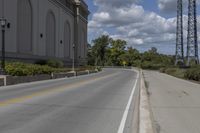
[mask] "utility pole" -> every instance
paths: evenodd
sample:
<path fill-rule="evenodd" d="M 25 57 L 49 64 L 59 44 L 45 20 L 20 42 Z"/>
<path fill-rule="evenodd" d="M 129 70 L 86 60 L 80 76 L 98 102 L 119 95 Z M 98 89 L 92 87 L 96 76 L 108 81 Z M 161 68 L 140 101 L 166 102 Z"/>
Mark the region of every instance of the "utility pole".
<path fill-rule="evenodd" d="M 177 23 L 176 38 L 176 58 L 175 65 L 178 65 L 180 62 L 183 66 L 184 64 L 184 54 L 183 39 L 183 11 L 182 0 L 178 0 L 177 3 Z"/>
<path fill-rule="evenodd" d="M 2 46 L 1 53 L 2 51 L 1 64 L 1 70 L 0 74 L 5 74 L 5 30 L 7 23 L 7 21 L 4 16 L 4 0 L 2 2 L 2 15 L 0 19 L 1 28 L 2 36 Z"/>
<path fill-rule="evenodd" d="M 75 44 L 73 44 L 73 58 L 72 67 L 72 71 L 75 72 Z"/>
<path fill-rule="evenodd" d="M 188 28 L 187 45 L 187 65 L 189 66 L 192 60 L 193 62 L 194 60 L 195 64 L 199 64 L 198 49 L 197 31 L 197 27 L 196 10 L 196 0 L 189 0 L 188 13 Z"/>

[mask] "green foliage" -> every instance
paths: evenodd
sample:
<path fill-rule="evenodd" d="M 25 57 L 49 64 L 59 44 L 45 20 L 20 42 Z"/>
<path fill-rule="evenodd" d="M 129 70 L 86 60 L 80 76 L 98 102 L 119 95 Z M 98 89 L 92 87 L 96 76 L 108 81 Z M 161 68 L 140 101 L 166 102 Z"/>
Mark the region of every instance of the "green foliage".
<path fill-rule="evenodd" d="M 47 60 L 39 60 L 35 62 L 35 64 L 42 65 L 46 65 L 47 64 Z"/>
<path fill-rule="evenodd" d="M 160 69 L 160 72 L 166 73 L 173 76 L 180 78 L 182 78 L 190 80 L 200 81 L 200 66 L 196 66 L 189 68 L 184 68 L 172 67 L 166 68 L 168 67 L 164 67 Z"/>
<path fill-rule="evenodd" d="M 93 46 L 89 49 L 88 56 L 88 63 L 89 65 L 102 66 L 106 65 L 107 66 L 129 66 L 140 67 L 144 69 L 150 69 L 159 70 L 161 67 L 170 66 L 174 64 L 174 57 L 160 54 L 158 53 L 156 48 L 152 47 L 150 50 L 143 53 L 141 53 L 137 50 L 131 47 L 127 47 L 127 42 L 119 39 L 115 40 L 109 38 L 111 37 L 107 36 L 101 36 L 93 41 Z"/>
<path fill-rule="evenodd" d="M 143 69 L 160 70 L 160 72 L 166 73 L 177 77 L 192 80 L 200 81 L 200 66 L 195 66 L 196 63 L 191 61 L 192 67 L 192 68 L 185 69 L 176 67 L 174 67 L 175 57 L 161 54 L 158 53 L 156 48 L 154 47 L 153 47 L 149 50 L 143 53 L 141 53 L 137 50 L 132 48 L 133 47 L 126 47 L 127 45 L 126 41 L 118 39 L 119 40 L 114 40 L 112 39 L 108 36 L 101 36 L 93 41 L 94 45 L 89 49 L 88 56 L 88 64 L 90 65 L 101 66 L 105 65 L 110 66 L 128 66 L 139 67 Z"/>
<path fill-rule="evenodd" d="M 54 59 L 50 59 L 48 60 L 40 60 L 35 62 L 35 64 L 40 65 L 46 65 L 50 67 L 57 68 L 63 68 L 64 67 L 64 63 L 60 60 Z"/>
<path fill-rule="evenodd" d="M 196 67 L 190 68 L 187 70 L 186 71 L 184 75 L 185 78 L 191 80 L 200 81 L 200 66 Z"/>
<path fill-rule="evenodd" d="M 90 47 L 88 49 L 87 57 L 88 65 L 94 66 L 95 64 L 95 57 L 93 52 L 95 52 L 91 50 L 93 49 Z"/>
<path fill-rule="evenodd" d="M 166 65 L 162 64 L 163 63 L 155 63 L 147 61 L 145 61 L 140 64 L 142 65 L 140 65 L 142 69 L 147 69 L 154 70 L 158 70 Z"/>
<path fill-rule="evenodd" d="M 54 59 L 49 59 L 48 61 L 47 59 L 46 65 L 47 65 L 54 68 L 60 68 L 64 67 L 64 63 L 62 61 Z"/>
<path fill-rule="evenodd" d="M 6 72 L 8 75 L 17 76 L 25 76 L 45 74 L 57 73 L 68 72 L 72 70 L 71 68 L 54 68 L 47 65 L 30 64 L 26 63 L 18 62 L 6 62 Z M 76 68 L 75 71 L 95 70 L 95 67 L 93 66 L 84 66 L 86 67 Z M 102 68 L 99 68 L 99 72 L 101 69 Z"/>
<path fill-rule="evenodd" d="M 98 66 L 97 68 L 96 66 L 96 70 L 101 71 L 102 71 L 102 68 Z"/>
<path fill-rule="evenodd" d="M 53 72 L 54 70 L 54 69 L 48 66 L 44 66 L 32 64 L 23 63 L 19 62 L 15 62 L 11 63 L 6 63 L 6 73 L 13 76 L 25 76 L 32 75 L 45 74 L 49 74 Z"/>
<path fill-rule="evenodd" d="M 93 61 L 96 61 L 92 64 L 95 64 L 97 66 L 103 66 L 105 62 L 105 60 L 106 56 L 105 58 L 107 48 L 111 40 L 109 37 L 110 36 L 106 36 L 104 35 L 100 37 L 94 40 L 93 39 L 94 47 L 93 45 L 92 50 L 90 54 L 91 54 L 90 57 L 94 57 L 96 59 Z"/>
<path fill-rule="evenodd" d="M 119 40 L 112 40 L 111 42 L 110 53 L 110 57 L 113 65 L 117 66 L 124 65 L 124 62 L 127 62 L 127 56 L 125 50 L 127 44 L 126 41 L 118 39 Z"/>

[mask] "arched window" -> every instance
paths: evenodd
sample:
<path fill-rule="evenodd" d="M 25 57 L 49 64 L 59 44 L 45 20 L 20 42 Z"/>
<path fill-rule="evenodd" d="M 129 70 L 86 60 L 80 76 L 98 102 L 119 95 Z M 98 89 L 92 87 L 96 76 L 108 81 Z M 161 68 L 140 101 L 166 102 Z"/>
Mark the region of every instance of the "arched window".
<path fill-rule="evenodd" d="M 18 47 L 18 51 L 21 53 L 28 53 L 32 52 L 32 21 L 33 23 L 32 16 L 32 8 L 30 0 L 18 0 L 18 4 L 17 21 L 17 29 Z"/>
<path fill-rule="evenodd" d="M 55 56 L 55 52 L 56 46 L 55 48 L 56 40 L 56 32 L 55 34 L 56 30 L 56 25 L 55 16 L 52 11 L 50 11 L 47 13 L 46 22 L 46 55 L 50 57 L 54 57 Z"/>
<path fill-rule="evenodd" d="M 70 24 L 67 22 L 65 22 L 64 29 L 64 54 L 65 52 L 64 56 L 68 58 L 69 56 L 70 58 L 70 54 L 71 46 L 70 48 L 71 44 L 71 33 Z"/>
<path fill-rule="evenodd" d="M 85 44 L 86 46 L 86 34 L 84 29 L 82 29 L 81 36 L 81 47 L 80 45 L 81 50 L 80 48 L 81 53 L 81 57 L 84 58 L 85 58 L 86 48 Z"/>

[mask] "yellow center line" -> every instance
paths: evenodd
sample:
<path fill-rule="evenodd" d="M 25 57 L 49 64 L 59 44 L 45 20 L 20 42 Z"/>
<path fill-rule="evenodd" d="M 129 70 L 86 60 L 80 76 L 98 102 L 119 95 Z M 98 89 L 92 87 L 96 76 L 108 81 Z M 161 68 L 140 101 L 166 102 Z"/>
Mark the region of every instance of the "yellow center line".
<path fill-rule="evenodd" d="M 6 100 L 2 101 L 0 101 L 0 107 L 5 106 L 12 104 L 21 103 L 26 101 L 27 100 L 31 99 L 35 97 L 42 96 L 47 94 L 51 94 L 55 92 L 60 92 L 65 90 L 69 88 L 79 87 L 80 86 L 85 85 L 89 83 L 94 82 L 98 80 L 104 79 L 118 74 L 119 73 L 114 73 L 116 74 L 111 74 L 104 76 L 95 78 L 88 80 L 83 81 L 76 83 L 72 83 L 67 85 L 63 85 L 55 88 L 50 88 L 47 90 L 45 90 L 37 92 L 24 96 L 19 97 Z"/>

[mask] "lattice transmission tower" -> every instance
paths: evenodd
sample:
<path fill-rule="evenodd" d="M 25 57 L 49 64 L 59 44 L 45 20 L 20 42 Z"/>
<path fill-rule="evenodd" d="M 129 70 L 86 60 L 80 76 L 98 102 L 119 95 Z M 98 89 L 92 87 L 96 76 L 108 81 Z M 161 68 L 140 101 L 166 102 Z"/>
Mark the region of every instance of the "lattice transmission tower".
<path fill-rule="evenodd" d="M 183 40 L 183 9 L 182 0 L 178 0 L 177 3 L 177 22 L 176 37 L 176 60 L 175 65 L 180 64 L 178 63 L 184 64 L 184 55 Z"/>
<path fill-rule="evenodd" d="M 193 61 L 197 64 L 199 64 L 198 49 L 198 43 L 197 30 L 197 26 L 196 9 L 196 0 L 189 0 L 188 13 L 188 28 L 187 45 L 187 65 L 189 66 L 191 62 L 192 61 Z"/>

